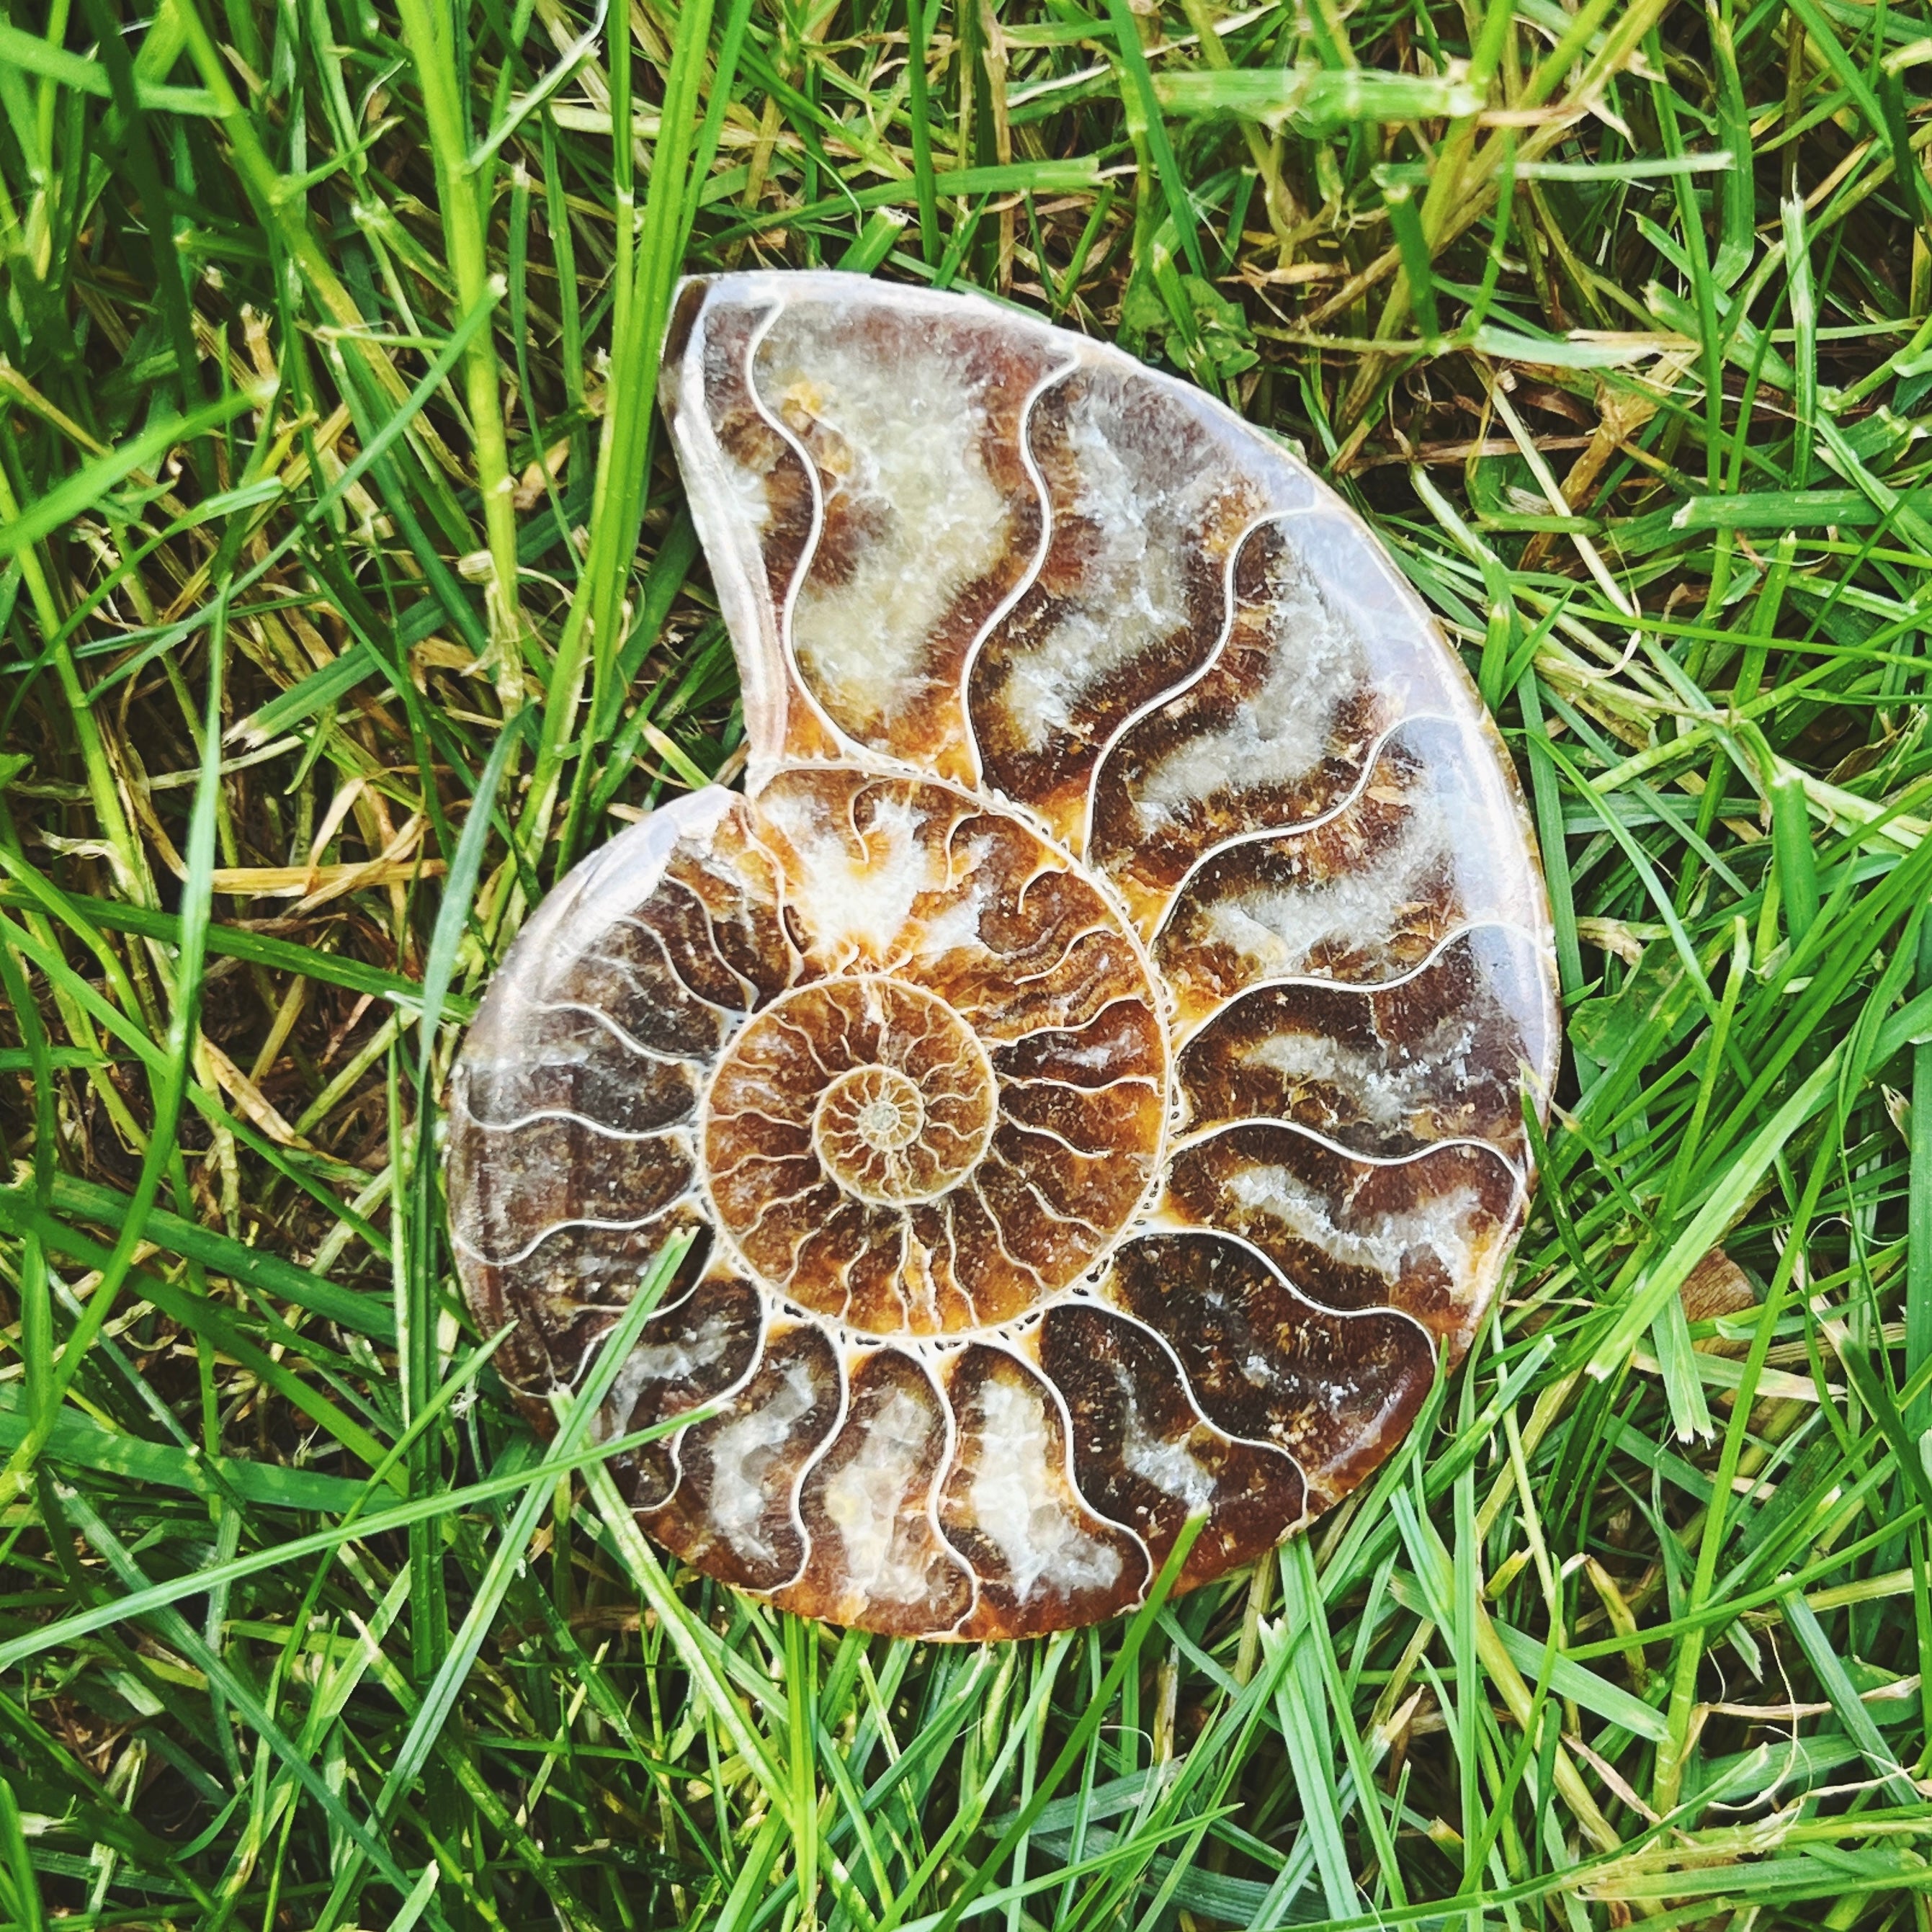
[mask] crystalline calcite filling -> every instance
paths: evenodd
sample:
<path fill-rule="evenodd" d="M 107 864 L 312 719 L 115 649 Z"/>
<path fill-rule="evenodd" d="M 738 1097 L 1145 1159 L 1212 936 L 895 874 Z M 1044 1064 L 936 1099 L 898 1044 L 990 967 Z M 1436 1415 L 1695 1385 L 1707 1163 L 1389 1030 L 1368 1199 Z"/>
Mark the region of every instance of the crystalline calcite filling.
<path fill-rule="evenodd" d="M 664 404 L 742 676 L 750 754 L 745 789 L 685 796 L 611 842 L 545 901 L 497 976 L 456 1070 L 448 1181 L 461 1279 L 484 1328 L 516 1324 L 496 1363 L 536 1411 L 578 1381 L 668 1236 L 700 1230 L 691 1262 L 621 1368 L 599 1426 L 606 1438 L 708 1409 L 618 1466 L 647 1532 L 712 1576 L 812 1616 L 908 1636 L 1003 1638 L 1096 1622 L 1140 1601 L 1189 1519 L 1205 1516 L 1180 1580 L 1192 1586 L 1261 1554 L 1358 1484 L 1400 1440 L 1448 1353 L 1465 1348 L 1519 1232 L 1529 1177 L 1522 1106 L 1546 1106 L 1558 1042 L 1545 896 L 1514 777 L 1460 664 L 1366 528 L 1293 458 L 1215 403 L 1120 354 L 970 298 L 890 288 L 840 274 L 773 273 L 686 284 L 665 352 Z"/>

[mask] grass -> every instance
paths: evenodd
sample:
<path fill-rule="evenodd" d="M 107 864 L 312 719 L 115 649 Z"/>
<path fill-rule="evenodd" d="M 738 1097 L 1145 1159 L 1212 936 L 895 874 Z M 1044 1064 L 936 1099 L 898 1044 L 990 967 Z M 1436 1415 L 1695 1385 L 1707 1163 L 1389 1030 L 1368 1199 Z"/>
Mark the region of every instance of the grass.
<path fill-rule="evenodd" d="M 624 34 L 578 0 L 210 2 L 52 1 L 0 19 L 0 1004 L 8 1182 L 0 1202 L 0 1923 L 254 1928 L 999 1927 L 1927 1928 L 1932 1883 L 1932 110 L 1928 16 L 1894 0 L 1369 0 L 1217 14 L 1208 2 L 632 0 Z M 438 1084 L 480 986 L 538 896 L 624 820 L 734 764 L 731 660 L 649 397 L 675 275 L 752 262 L 822 263 L 991 291 L 1182 369 L 1302 448 L 1370 518 L 1463 650 L 1527 779 L 1551 877 L 1571 1052 L 1539 1196 L 1504 1305 L 1402 1451 L 1358 1498 L 1257 1571 L 1096 1632 L 994 1651 L 909 1647 L 798 1624 L 666 1564 L 639 1536 L 574 1427 L 541 1444 L 513 1416 L 452 1288 L 435 1159 Z"/>

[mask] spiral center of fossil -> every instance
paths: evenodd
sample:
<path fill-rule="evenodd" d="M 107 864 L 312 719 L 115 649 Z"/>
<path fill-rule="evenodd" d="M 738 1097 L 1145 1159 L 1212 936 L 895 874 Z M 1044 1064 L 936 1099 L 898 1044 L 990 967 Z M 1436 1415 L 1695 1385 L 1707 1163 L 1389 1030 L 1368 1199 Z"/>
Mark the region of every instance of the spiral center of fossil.
<path fill-rule="evenodd" d="M 728 1051 L 714 1087 L 705 1130 L 706 1156 L 722 1218 L 750 1252 L 764 1260 L 772 1231 L 785 1228 L 790 1291 L 814 1307 L 836 1297 L 842 1307 L 864 1269 L 816 1266 L 816 1247 L 826 1232 L 817 1198 L 828 1182 L 840 1202 L 832 1218 L 910 1214 L 970 1180 L 998 1124 L 998 1090 L 985 1049 L 968 1022 L 943 998 L 890 976 L 870 974 L 828 980 L 795 988 L 748 1022 Z M 738 1176 L 757 1177 L 755 1192 L 734 1186 Z"/>
<path fill-rule="evenodd" d="M 962 1180 L 983 1155 L 997 1114 L 997 1092 L 984 1051 L 964 1020 L 941 998 L 890 977 L 868 976 L 802 988 L 771 1012 L 770 1024 L 793 1041 L 811 1040 L 809 1061 L 791 1061 L 806 1089 L 819 1088 L 809 1107 L 811 1142 L 824 1172 L 846 1195 L 864 1203 L 892 1208 L 933 1199 Z M 788 1077 L 784 1090 L 794 1106 L 807 1097 Z M 766 1042 L 741 1040 L 741 1047 L 760 1054 Z"/>
<path fill-rule="evenodd" d="M 818 1150 L 828 1171 L 850 1192 L 862 1196 L 898 1201 L 914 1197 L 904 1190 L 921 1168 L 945 1167 L 913 1151 L 928 1123 L 924 1100 L 915 1081 L 892 1066 L 876 1065 L 852 1068 L 834 1081 L 818 1104 L 813 1132 Z"/>
<path fill-rule="evenodd" d="M 1068 860 L 1019 823 L 950 788 L 848 772 L 803 771 L 773 781 L 758 800 L 765 850 L 813 889 L 788 899 L 799 976 L 766 998 L 728 1038 L 704 1093 L 697 1170 L 731 1265 L 789 1304 L 867 1334 L 935 1337 L 998 1328 L 1049 1302 L 1095 1266 L 1145 1199 L 1157 1166 L 1168 1103 L 1169 1062 L 1156 992 L 1131 932 Z"/>
<path fill-rule="evenodd" d="M 914 1138 L 923 1118 L 923 1108 L 909 1082 L 904 1082 L 902 1090 L 895 1090 L 890 1096 L 868 1101 L 860 1108 L 854 1124 L 860 1137 L 874 1150 L 882 1152 L 896 1151 Z M 882 1080 L 891 1078 L 882 1072 L 878 1077 Z"/>
<path fill-rule="evenodd" d="M 916 1130 L 916 1122 L 910 1112 L 891 1102 L 871 1102 L 862 1110 L 856 1125 L 862 1137 L 875 1149 L 887 1152 L 904 1144 Z"/>

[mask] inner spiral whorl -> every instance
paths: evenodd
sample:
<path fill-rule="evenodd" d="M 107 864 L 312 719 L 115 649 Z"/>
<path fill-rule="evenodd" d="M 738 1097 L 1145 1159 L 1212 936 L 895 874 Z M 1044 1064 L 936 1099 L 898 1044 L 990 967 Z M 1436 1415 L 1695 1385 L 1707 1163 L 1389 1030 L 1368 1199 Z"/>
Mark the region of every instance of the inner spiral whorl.
<path fill-rule="evenodd" d="M 1009 1320 L 1034 1306 L 1090 1263 L 1131 1210 L 1150 1154 L 1148 1108 L 1112 1105 L 1096 1115 L 1051 1102 L 1058 1086 L 1040 1049 L 1094 1034 L 1028 1034 L 1024 1043 L 989 1040 L 949 1000 L 899 977 L 876 974 L 835 976 L 791 988 L 746 1022 L 727 1049 L 706 1100 L 703 1132 L 704 1170 L 720 1225 L 753 1272 L 794 1303 L 873 1334 L 953 1334 Z M 1042 1168 L 1042 1150 L 1061 1166 Z"/>
<path fill-rule="evenodd" d="M 983 1053 L 960 1018 L 938 999 L 883 980 L 866 989 L 869 1022 L 856 1042 L 849 1024 L 842 1024 L 837 1040 L 847 1051 L 871 1046 L 879 1058 L 848 1067 L 826 1086 L 813 1111 L 812 1139 L 823 1168 L 847 1193 L 872 1203 L 896 1205 L 932 1198 L 962 1178 L 982 1154 L 996 1109 L 992 1076 Z M 837 1007 L 840 996 L 824 994 L 826 1003 Z"/>
<path fill-rule="evenodd" d="M 915 1084 L 891 1068 L 854 1068 L 834 1083 L 820 1101 L 814 1127 L 814 1142 L 827 1170 L 850 1192 L 871 1198 L 896 1201 L 908 1199 L 922 1190 L 915 1167 L 922 1151 L 916 1144 L 926 1120 L 924 1104 Z"/>
<path fill-rule="evenodd" d="M 961 1325 L 964 1317 L 953 1259 L 933 1252 L 949 1246 L 957 1216 L 946 1196 L 970 1183 L 998 1125 L 998 1088 L 985 1050 L 964 1018 L 936 994 L 881 974 L 833 978 L 794 988 L 748 1023 L 730 1047 L 714 1083 L 704 1126 L 706 1166 L 722 1220 L 755 1269 L 796 1301 L 880 1332 L 929 1331 Z"/>

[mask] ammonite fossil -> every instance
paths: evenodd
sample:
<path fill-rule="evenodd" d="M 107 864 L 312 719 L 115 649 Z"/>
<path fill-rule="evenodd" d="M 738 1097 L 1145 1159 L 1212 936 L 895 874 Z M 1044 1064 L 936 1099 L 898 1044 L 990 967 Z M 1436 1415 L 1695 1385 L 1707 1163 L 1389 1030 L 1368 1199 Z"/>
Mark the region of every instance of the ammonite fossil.
<path fill-rule="evenodd" d="M 454 1082 L 448 1186 L 462 1280 L 485 1328 L 517 1324 L 496 1363 L 532 1402 L 578 1378 L 669 1234 L 694 1224 L 702 1248 L 622 1368 L 602 1423 L 608 1436 L 710 1408 L 621 1466 L 646 1529 L 698 1568 L 782 1605 L 850 1626 L 921 1637 L 1007 1637 L 1095 1622 L 1138 1601 L 1190 1516 L 1204 1512 L 1183 1587 L 1256 1557 L 1357 1484 L 1400 1439 L 1439 1364 L 1466 1347 L 1520 1225 L 1528 1177 L 1522 1105 L 1545 1105 L 1558 1043 L 1545 896 L 1514 778 L 1462 667 L 1364 525 L 1284 448 L 1180 382 L 982 299 L 884 286 L 837 273 L 768 273 L 686 284 L 666 347 L 664 401 L 742 676 L 749 761 L 742 794 L 711 788 L 661 808 L 571 873 L 512 949 L 466 1043 Z"/>

